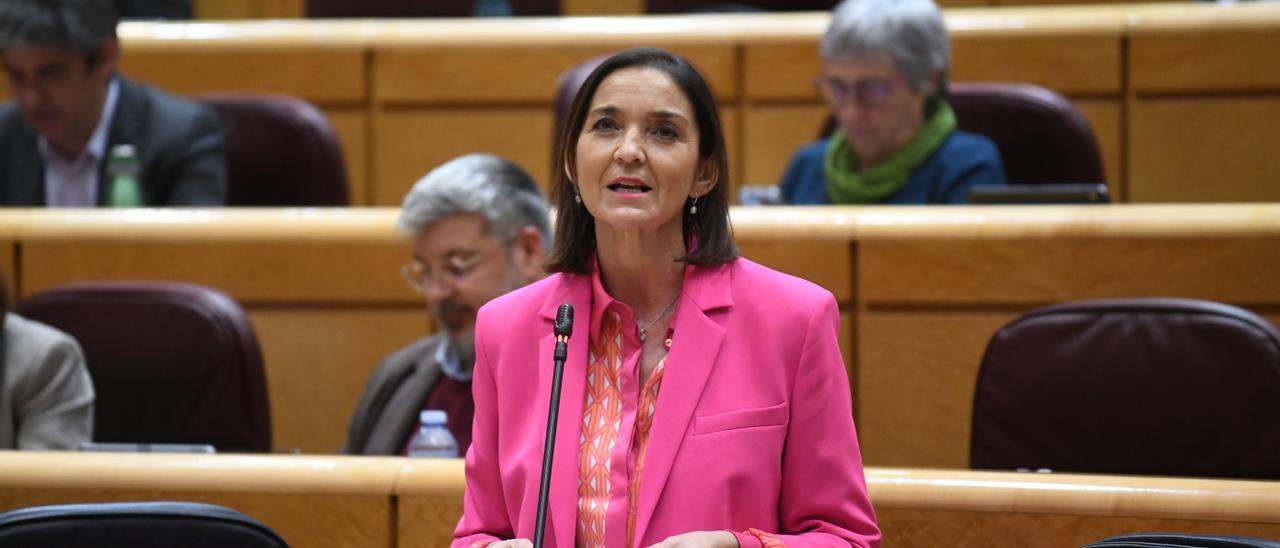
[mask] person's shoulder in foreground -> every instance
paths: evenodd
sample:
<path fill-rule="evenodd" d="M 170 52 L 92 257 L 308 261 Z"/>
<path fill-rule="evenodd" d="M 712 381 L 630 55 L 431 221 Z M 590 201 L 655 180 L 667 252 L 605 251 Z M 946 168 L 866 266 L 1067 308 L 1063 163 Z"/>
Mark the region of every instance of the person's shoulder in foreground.
<path fill-rule="evenodd" d="M 8 312 L 4 317 L 3 354 L 3 382 L 0 389 L 0 447 L 30 450 L 74 450 L 80 443 L 90 441 L 92 433 L 94 391 L 80 346 L 71 336 L 54 328 Z"/>

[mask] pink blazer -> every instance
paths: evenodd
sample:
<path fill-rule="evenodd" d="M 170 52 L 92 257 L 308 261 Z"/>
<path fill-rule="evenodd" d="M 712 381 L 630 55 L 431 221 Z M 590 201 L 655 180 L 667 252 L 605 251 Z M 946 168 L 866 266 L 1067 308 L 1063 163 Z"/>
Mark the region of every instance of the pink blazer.
<path fill-rule="evenodd" d="M 748 527 L 779 534 L 787 546 L 879 546 L 880 534 L 866 488 L 851 410 L 850 390 L 838 343 L 839 314 L 832 294 L 809 282 L 771 270 L 743 258 L 716 267 L 686 267 L 682 295 L 673 324 L 673 343 L 655 413 L 638 501 L 635 546 L 648 546 L 673 535 L 696 530 L 745 531 Z M 472 445 L 467 454 L 464 512 L 455 532 L 454 547 L 467 547 L 477 540 L 534 537 L 543 442 L 552 377 L 553 323 L 558 304 L 571 303 L 577 313 L 564 372 L 548 512 L 546 546 L 573 547 L 575 540 L 580 426 L 584 401 L 592 292 L 590 275 L 557 274 L 494 300 L 479 311 L 476 330 L 476 358 L 473 387 L 476 406 Z M 625 531 L 606 530 L 609 546 L 625 546 Z M 754 537 L 738 535 L 744 546 L 759 544 Z"/>

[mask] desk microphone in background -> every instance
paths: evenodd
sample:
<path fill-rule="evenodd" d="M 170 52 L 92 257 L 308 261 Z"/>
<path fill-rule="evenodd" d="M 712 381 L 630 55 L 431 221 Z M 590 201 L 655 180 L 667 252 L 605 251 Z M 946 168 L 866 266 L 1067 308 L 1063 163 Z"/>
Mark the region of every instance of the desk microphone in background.
<path fill-rule="evenodd" d="M 564 362 L 567 356 L 567 344 L 572 333 L 574 309 L 570 304 L 561 304 L 558 309 L 554 324 L 555 344 L 553 359 L 554 366 L 544 448 L 540 486 L 537 508 L 535 533 L 533 544 L 535 548 L 542 548 L 544 536 L 547 507 L 558 416 Z"/>

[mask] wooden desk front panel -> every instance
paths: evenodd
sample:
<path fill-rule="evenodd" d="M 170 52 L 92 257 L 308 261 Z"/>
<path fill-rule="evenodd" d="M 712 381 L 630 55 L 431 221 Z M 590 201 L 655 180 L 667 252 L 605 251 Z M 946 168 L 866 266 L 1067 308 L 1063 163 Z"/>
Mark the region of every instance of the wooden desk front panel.
<path fill-rule="evenodd" d="M 21 247 L 23 296 L 48 288 L 77 281 L 118 279 L 175 280 L 207 285 L 225 291 L 244 305 L 291 305 L 307 303 L 362 305 L 413 305 L 421 302 L 405 285 L 398 272 L 408 255 L 405 243 L 396 241 L 389 235 L 385 241 L 274 241 L 269 238 L 213 241 L 149 241 L 144 239 L 80 240 L 67 239 L 24 241 Z"/>
<path fill-rule="evenodd" d="M 1280 304 L 1280 286 L 1275 285 L 1273 273 L 1280 267 L 1280 238 L 1092 238 L 1064 236 L 1048 241 L 1033 239 L 864 239 L 859 241 L 857 345 L 858 387 L 855 396 L 864 455 L 869 465 L 967 467 L 973 389 L 985 344 L 1000 326 L 1032 308 L 1061 301 L 1096 298 L 1156 296 L 1192 297 L 1234 303 L 1271 315 Z"/>
<path fill-rule="evenodd" d="M 173 501 L 198 502 L 222 505 L 242 512 L 272 528 L 291 546 L 323 548 L 342 548 L 354 546 L 392 548 L 396 546 L 394 535 L 388 526 L 394 519 L 392 500 L 388 495 L 363 495 L 189 491 L 183 490 L 7 488 L 0 492 L 0 511 L 30 506 L 90 502 L 114 502 Z"/>
<path fill-rule="evenodd" d="M 558 77 L 567 69 L 595 57 L 610 54 L 632 47 L 658 45 L 684 56 L 697 67 L 721 101 L 732 102 L 737 98 L 737 55 L 733 43 L 728 40 L 693 42 L 670 35 L 646 39 L 641 37 L 607 41 L 580 36 L 569 30 L 558 36 L 526 29 L 523 34 L 528 40 L 518 42 L 513 34 L 487 43 L 471 37 L 453 42 L 438 41 L 415 43 L 408 36 L 405 41 L 375 45 L 373 53 L 373 83 L 378 105 L 503 104 L 531 104 L 552 105 L 556 99 Z M 427 32 L 425 23 L 420 31 Z"/>
<path fill-rule="evenodd" d="M 1280 119 L 1280 96 L 1229 97 L 1202 96 L 1183 98 L 1139 98 L 1132 103 L 1129 126 L 1130 148 L 1129 180 L 1132 202 L 1280 202 L 1280 156 L 1276 152 L 1276 121 Z M 1258 70 L 1257 74 L 1277 72 Z"/>
<path fill-rule="evenodd" d="M 125 25 L 121 26 L 122 52 L 119 67 L 121 72 L 131 78 L 157 86 L 176 94 L 215 93 L 275 93 L 295 96 L 323 106 L 361 106 L 371 94 L 365 76 L 367 69 L 366 48 L 358 43 L 325 44 L 300 36 L 296 42 L 284 41 L 276 43 L 256 42 L 247 36 L 236 39 L 220 36 L 218 40 L 202 39 L 197 29 L 191 29 L 192 35 L 164 36 L 162 25 Z M 214 25 L 207 29 L 217 34 L 222 26 Z M 308 28 L 291 25 L 302 32 Z"/>
<path fill-rule="evenodd" d="M 276 451 L 299 450 L 305 454 L 335 454 L 346 443 L 349 422 L 366 384 L 377 365 L 391 353 L 434 331 L 424 305 L 386 308 L 347 307 L 251 308 L 249 314 L 262 349 L 271 407 L 273 446 Z"/>

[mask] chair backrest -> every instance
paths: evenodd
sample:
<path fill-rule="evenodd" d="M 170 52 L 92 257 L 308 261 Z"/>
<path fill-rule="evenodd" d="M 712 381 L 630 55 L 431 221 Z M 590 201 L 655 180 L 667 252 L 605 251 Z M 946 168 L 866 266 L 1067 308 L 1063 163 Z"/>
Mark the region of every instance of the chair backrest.
<path fill-rule="evenodd" d="M 1087 545 L 1082 548 L 1280 548 L 1280 542 L 1256 538 L 1233 536 L 1197 534 L 1175 532 L 1167 533 L 1138 533 L 1115 536 Z"/>
<path fill-rule="evenodd" d="M 959 129 L 984 135 L 993 141 L 1000 153 L 1007 181 L 1013 184 L 1105 183 L 1105 175 L 1095 135 L 1089 122 L 1070 101 L 1053 91 L 1035 85 L 1012 83 L 956 83 L 950 85 L 947 99 L 955 111 Z M 819 134 L 825 137 L 835 129 L 835 119 L 829 116 Z"/>
<path fill-rule="evenodd" d="M 287 548 L 288 544 L 270 528 L 236 510 L 209 504 L 181 502 L 135 502 L 131 503 L 101 503 L 71 504 L 25 508 L 0 514 L 0 548 L 26 548 L 38 546 L 65 548 L 99 548 L 103 547 L 164 548 L 179 546 L 190 548 Z"/>
<path fill-rule="evenodd" d="M 229 186 L 227 202 L 231 206 L 344 206 L 349 204 L 349 194 L 343 154 L 334 130 L 323 114 L 310 103 L 293 97 L 278 95 L 201 95 L 193 98 L 211 108 L 221 117 L 226 137 L 226 156 Z"/>
<path fill-rule="evenodd" d="M 192 284 L 159 282 L 98 282 L 69 285 L 44 291 L 25 299 L 16 309 L 21 315 L 67 332 L 81 344 L 95 389 L 94 442 L 210 444 L 222 452 L 266 452 L 271 448 L 270 413 L 261 353 L 252 327 L 243 309 L 232 298 L 217 290 Z"/>
<path fill-rule="evenodd" d="M 991 339 L 980 367 L 974 396 L 970 456 L 970 467 L 984 469 L 1042 469 L 1077 472 L 1280 479 L 1280 336 L 1275 327 L 1259 316 L 1234 306 L 1198 300 L 1152 298 L 1071 302 L 1032 311 L 1001 328 Z"/>

